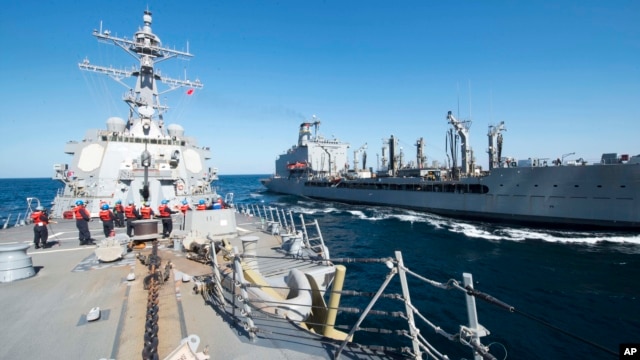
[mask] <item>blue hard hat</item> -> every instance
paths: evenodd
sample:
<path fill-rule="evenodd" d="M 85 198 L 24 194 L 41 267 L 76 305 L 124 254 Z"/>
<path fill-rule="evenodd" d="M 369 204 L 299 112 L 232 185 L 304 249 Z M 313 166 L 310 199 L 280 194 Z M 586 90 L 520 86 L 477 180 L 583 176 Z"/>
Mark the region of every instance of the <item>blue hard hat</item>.
<path fill-rule="evenodd" d="M 116 203 L 116 204 L 120 204 L 123 202 L 121 200 L 117 200 Z"/>
<path fill-rule="evenodd" d="M 164 199 L 160 202 L 163 204 L 167 204 L 169 201 L 165 199 Z"/>
<path fill-rule="evenodd" d="M 200 205 L 205 204 L 205 200 L 204 199 L 200 199 L 202 200 L 199 200 L 199 204 L 202 204 Z"/>
<path fill-rule="evenodd" d="M 182 202 L 182 204 L 186 205 L 187 203 L 188 205 L 188 202 L 185 198 Z"/>
<path fill-rule="evenodd" d="M 78 205 L 82 205 L 84 204 L 83 200 L 78 200 L 74 203 L 78 206 Z"/>
<path fill-rule="evenodd" d="M 108 204 L 104 204 L 101 206 L 102 210 L 107 210 L 109 209 L 109 205 Z"/>

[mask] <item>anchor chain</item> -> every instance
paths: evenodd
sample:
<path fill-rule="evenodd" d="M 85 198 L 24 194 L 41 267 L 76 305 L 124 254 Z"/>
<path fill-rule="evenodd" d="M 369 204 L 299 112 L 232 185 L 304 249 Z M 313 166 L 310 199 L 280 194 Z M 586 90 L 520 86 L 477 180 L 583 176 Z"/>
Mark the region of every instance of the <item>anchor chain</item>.
<path fill-rule="evenodd" d="M 158 323 L 159 301 L 159 289 L 170 276 L 171 262 L 167 262 L 163 274 L 160 270 L 161 266 L 161 258 L 157 255 L 158 245 L 158 241 L 153 241 L 152 252 L 146 257 L 142 255 L 138 254 L 138 258 L 143 264 L 148 266 L 149 270 L 149 274 L 144 278 L 144 289 L 148 290 L 147 307 L 145 322 L 144 340 L 142 354 L 143 360 L 158 360 L 159 358 L 157 351 L 158 343 L 158 333 L 159 327 Z"/>

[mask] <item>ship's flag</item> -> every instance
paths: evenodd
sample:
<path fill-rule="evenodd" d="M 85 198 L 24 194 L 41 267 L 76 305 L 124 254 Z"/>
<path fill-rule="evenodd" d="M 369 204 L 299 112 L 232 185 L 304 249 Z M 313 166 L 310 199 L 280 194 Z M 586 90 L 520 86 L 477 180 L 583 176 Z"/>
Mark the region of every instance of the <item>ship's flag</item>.
<path fill-rule="evenodd" d="M 192 88 L 190 89 L 188 89 L 186 93 L 188 95 L 192 95 L 194 93 L 194 89 Z"/>

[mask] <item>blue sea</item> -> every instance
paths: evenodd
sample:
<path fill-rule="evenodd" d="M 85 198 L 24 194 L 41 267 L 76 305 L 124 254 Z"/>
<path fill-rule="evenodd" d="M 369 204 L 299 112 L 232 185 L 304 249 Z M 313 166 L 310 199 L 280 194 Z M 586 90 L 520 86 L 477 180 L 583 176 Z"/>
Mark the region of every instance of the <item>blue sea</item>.
<path fill-rule="evenodd" d="M 640 234 L 620 232 L 583 232 L 533 229 L 524 227 L 455 220 L 418 212 L 387 208 L 358 206 L 318 201 L 266 192 L 259 181 L 261 175 L 222 176 L 215 184 L 220 194 L 235 193 L 235 204 L 258 203 L 285 206 L 305 215 L 306 220 L 318 219 L 325 240 L 333 258 L 379 258 L 393 256 L 395 250 L 401 250 L 406 266 L 413 271 L 436 281 L 445 282 L 449 279 L 461 280 L 463 272 L 473 273 L 474 287 L 512 305 L 517 310 L 511 313 L 478 300 L 479 322 L 491 331 L 491 335 L 483 339 L 497 358 L 522 359 L 616 359 L 620 343 L 640 343 Z M 467 323 L 462 293 L 420 285 L 411 288 L 411 299 L 431 321 L 451 333 L 456 332 L 459 324 Z M 49 179 L 0 179 L 0 226 L 9 214 L 25 213 L 27 196 L 38 197 L 45 207 L 50 204 L 61 184 Z M 384 265 L 347 264 L 347 280 L 345 288 L 375 292 L 387 272 Z M 470 351 L 460 346 L 454 346 L 424 327 L 421 333 L 452 358 L 471 358 Z M 362 300 L 343 297 L 343 306 L 358 303 L 363 308 Z M 341 314 L 338 321 L 355 321 L 355 315 Z M 373 326 L 389 324 L 373 319 Z M 611 351 L 607 352 L 587 342 L 592 342 Z"/>

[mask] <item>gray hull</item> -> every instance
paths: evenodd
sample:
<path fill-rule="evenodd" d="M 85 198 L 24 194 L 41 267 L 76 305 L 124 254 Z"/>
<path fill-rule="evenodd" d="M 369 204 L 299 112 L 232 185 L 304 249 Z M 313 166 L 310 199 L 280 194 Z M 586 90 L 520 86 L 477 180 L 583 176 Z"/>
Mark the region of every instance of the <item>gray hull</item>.
<path fill-rule="evenodd" d="M 377 178 L 333 181 L 311 181 L 305 178 L 293 178 L 275 177 L 262 181 L 268 189 L 275 192 L 349 203 L 388 206 L 418 210 L 442 215 L 491 221 L 501 221 L 572 227 L 581 226 L 621 229 L 640 229 L 640 164 L 616 164 L 609 165 L 533 167 L 497 168 L 488 176 L 465 178 L 459 181 L 427 181 L 420 178 Z"/>

